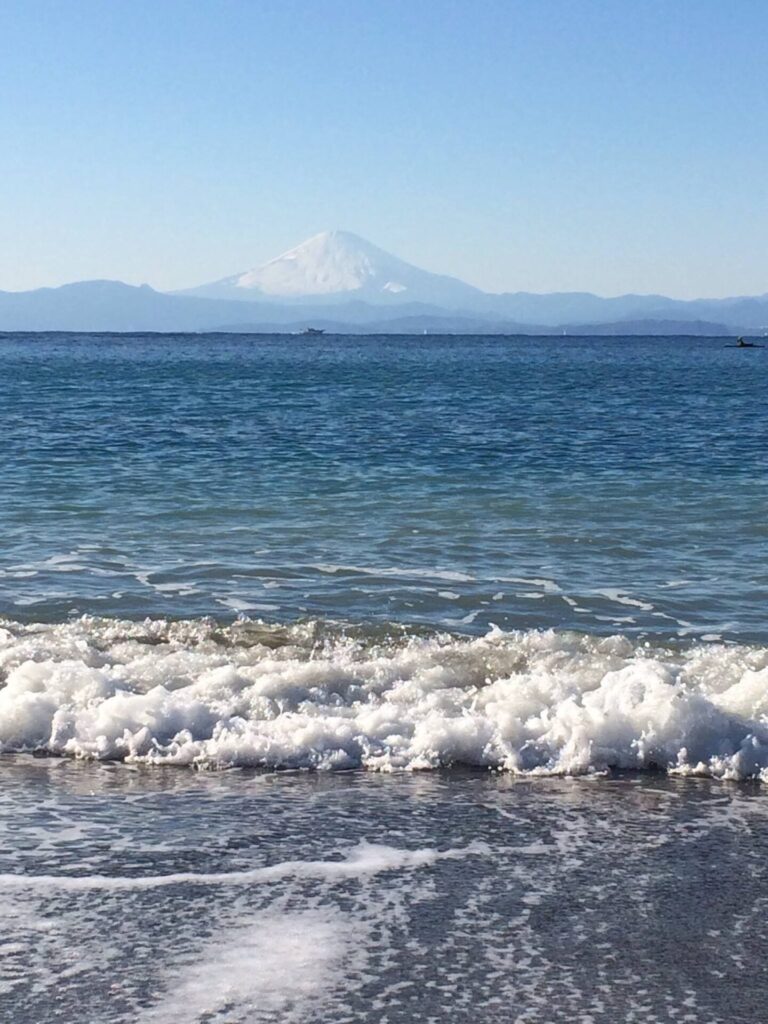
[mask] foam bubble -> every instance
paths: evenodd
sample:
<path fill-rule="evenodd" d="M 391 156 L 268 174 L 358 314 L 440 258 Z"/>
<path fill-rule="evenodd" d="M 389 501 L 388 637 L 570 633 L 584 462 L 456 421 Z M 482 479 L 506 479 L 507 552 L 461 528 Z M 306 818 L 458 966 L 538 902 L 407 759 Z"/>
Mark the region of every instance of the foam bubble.
<path fill-rule="evenodd" d="M 314 623 L 277 627 L 246 621 L 223 628 L 208 620 L 171 623 L 159 619 L 138 623 L 86 618 L 56 626 L 3 623 L 0 638 L 0 751 L 44 750 L 54 754 L 152 764 L 327 769 L 364 768 L 383 771 L 474 765 L 520 773 L 578 774 L 611 768 L 663 770 L 733 779 L 768 778 L 768 649 L 715 643 L 656 649 L 620 636 L 605 638 L 537 631 L 505 633 L 496 629 L 481 638 L 373 633 Z"/>
<path fill-rule="evenodd" d="M 392 870 L 408 870 L 430 865 L 441 859 L 462 857 L 466 854 L 483 852 L 480 844 L 471 845 L 464 850 L 437 851 L 432 849 L 405 850 L 380 844 L 361 843 L 349 850 L 345 858 L 338 860 L 308 861 L 290 861 L 238 871 L 206 873 L 192 872 L 180 872 L 162 875 L 146 875 L 125 877 L 108 875 L 58 875 L 0 874 L 0 889 L 64 890 L 81 892 L 91 890 L 111 891 L 155 889 L 188 884 L 215 886 L 234 886 L 272 883 L 287 878 L 315 878 L 327 881 L 373 875 Z"/>
<path fill-rule="evenodd" d="M 257 1014 L 257 1020 L 275 1019 L 274 1015 L 324 1002 L 332 986 L 343 978 L 339 968 L 347 949 L 348 939 L 342 915 L 329 912 L 308 911 L 299 913 L 254 915 L 252 921 L 215 938 L 208 946 L 198 951 L 194 962 L 164 979 L 166 994 L 153 1008 L 139 1015 L 138 1020 L 144 1024 L 177 1024 L 181 1006 L 186 1020 L 240 1019 L 242 1014 Z"/>

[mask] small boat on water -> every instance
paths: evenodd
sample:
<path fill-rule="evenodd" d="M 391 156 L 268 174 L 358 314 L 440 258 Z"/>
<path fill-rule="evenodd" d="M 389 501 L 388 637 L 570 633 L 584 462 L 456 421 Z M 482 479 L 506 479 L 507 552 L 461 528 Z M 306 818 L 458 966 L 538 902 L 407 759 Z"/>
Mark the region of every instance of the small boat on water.
<path fill-rule="evenodd" d="M 743 337 L 739 337 L 734 345 L 727 345 L 724 347 L 735 348 L 762 348 L 765 346 L 749 341 L 745 341 Z"/>
<path fill-rule="evenodd" d="M 315 336 L 322 335 L 325 333 L 324 329 L 320 329 L 311 327 L 307 327 L 300 333 L 303 335 Z"/>

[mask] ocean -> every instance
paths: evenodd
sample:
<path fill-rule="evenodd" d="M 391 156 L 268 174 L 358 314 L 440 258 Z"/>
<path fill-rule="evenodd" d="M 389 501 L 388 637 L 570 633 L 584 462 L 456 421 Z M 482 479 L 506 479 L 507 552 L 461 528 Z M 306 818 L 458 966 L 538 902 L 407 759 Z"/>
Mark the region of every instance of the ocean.
<path fill-rule="evenodd" d="M 615 1024 L 619 1021 L 757 1024 L 764 1019 L 768 825 L 768 349 L 738 350 L 708 338 L 305 337 L 300 336 L 0 335 L 0 907 L 0 1009 L 17 1024 L 48 1022 L 210 1024 L 261 1022 Z"/>

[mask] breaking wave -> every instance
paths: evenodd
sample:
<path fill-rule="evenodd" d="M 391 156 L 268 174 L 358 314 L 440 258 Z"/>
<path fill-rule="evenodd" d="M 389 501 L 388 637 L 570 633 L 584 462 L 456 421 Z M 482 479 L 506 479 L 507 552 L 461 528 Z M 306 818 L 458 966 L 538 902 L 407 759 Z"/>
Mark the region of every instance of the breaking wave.
<path fill-rule="evenodd" d="M 527 774 L 577 774 L 617 769 L 648 769 L 729 779 L 768 778 L 768 647 L 703 643 L 674 648 L 627 640 L 547 631 L 505 632 L 494 629 L 481 638 L 415 633 L 404 629 L 368 630 L 314 622 L 279 627 L 245 620 L 225 627 L 208 620 L 130 622 L 86 617 L 60 625 L 0 622 L 0 752 L 32 752 L 148 764 L 309 769 L 417 770 L 469 765 Z"/>

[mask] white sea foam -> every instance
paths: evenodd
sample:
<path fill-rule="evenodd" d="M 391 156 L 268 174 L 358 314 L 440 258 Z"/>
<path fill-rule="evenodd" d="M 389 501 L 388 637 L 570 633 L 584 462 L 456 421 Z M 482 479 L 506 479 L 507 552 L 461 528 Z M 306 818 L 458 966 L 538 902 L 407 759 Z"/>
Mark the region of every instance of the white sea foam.
<path fill-rule="evenodd" d="M 251 921 L 214 938 L 206 947 L 197 951 L 195 961 L 163 979 L 166 993 L 153 1008 L 140 1014 L 138 1020 L 143 1024 L 178 1024 L 181 1007 L 186 1021 L 209 1020 L 274 1020 L 293 1011 L 324 1002 L 344 977 L 341 967 L 349 943 L 347 923 L 340 913 L 326 910 L 285 914 L 265 913 L 254 915 Z"/>
<path fill-rule="evenodd" d="M 315 878 L 327 881 L 368 876 L 394 870 L 409 870 L 430 865 L 441 859 L 453 859 L 484 851 L 481 844 L 475 844 L 463 849 L 440 851 L 429 849 L 406 850 L 379 844 L 361 843 L 349 850 L 345 858 L 338 860 L 308 861 L 289 861 L 239 871 L 202 873 L 198 872 L 180 872 L 163 875 L 120 876 L 96 875 L 61 875 L 0 874 L 0 889 L 46 889 L 78 892 L 94 890 L 109 891 L 157 889 L 181 885 L 230 886 L 269 884 L 288 878 Z"/>
<path fill-rule="evenodd" d="M 208 621 L 135 623 L 87 618 L 57 626 L 2 623 L 0 640 L 0 751 L 43 750 L 69 756 L 206 767 L 249 766 L 329 769 L 362 767 L 375 770 L 426 769 L 464 764 L 537 774 L 585 773 L 615 767 L 705 774 L 728 779 L 768 778 L 768 648 L 699 643 L 675 650 L 634 643 L 622 637 L 601 638 L 549 632 L 504 633 L 496 629 L 481 638 L 360 635 L 317 623 L 275 628 L 245 621 L 224 629 Z"/>
<path fill-rule="evenodd" d="M 332 575 L 343 573 L 357 574 L 366 576 L 408 578 L 421 579 L 421 578 L 454 582 L 475 582 L 475 577 L 462 572 L 435 568 L 431 569 L 400 567 L 371 567 L 351 565 L 319 563 L 311 567 L 325 574 Z"/>

